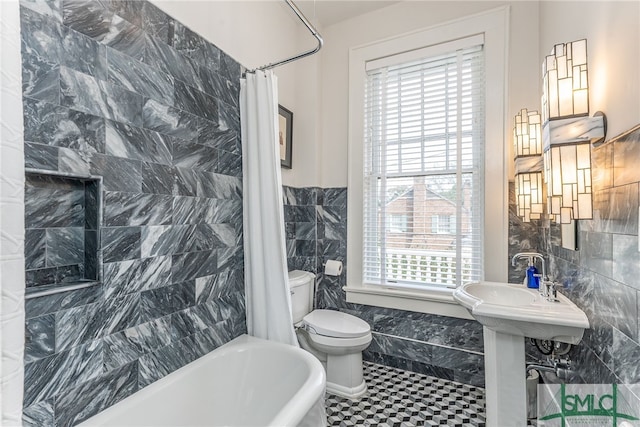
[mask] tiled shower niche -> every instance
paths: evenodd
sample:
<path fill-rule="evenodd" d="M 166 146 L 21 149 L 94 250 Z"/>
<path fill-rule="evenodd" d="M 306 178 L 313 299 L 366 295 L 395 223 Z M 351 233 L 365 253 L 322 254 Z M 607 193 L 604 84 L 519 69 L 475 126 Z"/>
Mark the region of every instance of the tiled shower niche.
<path fill-rule="evenodd" d="M 101 178 L 97 177 L 83 177 L 52 174 L 27 170 L 25 182 L 25 260 L 27 296 L 53 291 L 57 288 L 66 288 L 71 285 L 92 283 L 100 281 L 99 254 L 99 243 Z"/>

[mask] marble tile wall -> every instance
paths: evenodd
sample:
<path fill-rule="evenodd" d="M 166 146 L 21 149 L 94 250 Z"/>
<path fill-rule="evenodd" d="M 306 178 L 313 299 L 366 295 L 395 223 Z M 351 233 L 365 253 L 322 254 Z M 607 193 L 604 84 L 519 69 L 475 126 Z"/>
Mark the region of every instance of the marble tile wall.
<path fill-rule="evenodd" d="M 102 258 L 100 285 L 26 300 L 26 323 L 24 425 L 64 427 L 76 424 L 246 331 L 243 281 L 241 145 L 238 101 L 241 66 L 218 48 L 146 1 L 21 0 L 22 68 L 24 104 L 25 167 L 59 173 L 102 176 L 103 225 L 95 240 Z M 80 191 L 71 188 L 41 207 L 51 213 L 66 211 L 61 224 L 46 224 L 45 240 L 63 252 L 48 254 L 50 264 L 63 265 L 80 259 L 77 248 L 66 248 L 67 237 L 81 230 L 77 208 L 83 203 Z M 38 244 L 28 245 L 27 266 L 42 265 L 42 235 L 29 226 L 27 236 Z M 43 201 L 29 194 L 38 187 L 27 185 L 26 205 Z M 41 216 L 53 222 L 54 214 Z"/>
<path fill-rule="evenodd" d="M 484 385 L 484 369 L 482 328 L 477 322 L 440 316 L 348 303 L 343 288 L 346 284 L 347 200 L 347 188 L 296 188 L 284 187 L 284 198 L 289 270 L 300 269 L 316 272 L 317 282 L 316 307 L 340 310 L 357 316 L 370 323 L 373 333 L 373 343 L 363 354 L 366 360 L 475 385 Z M 343 275 L 336 277 L 323 275 L 322 263 L 330 259 L 341 260 L 344 265 Z M 316 237 L 315 246 L 311 242 L 314 228 Z"/>
<path fill-rule="evenodd" d="M 575 373 L 568 381 L 582 383 L 640 383 L 640 283 L 638 279 L 640 271 L 640 253 L 638 249 L 638 220 L 640 171 L 637 166 L 640 162 L 640 128 L 636 127 L 631 132 L 592 150 L 594 201 L 594 220 L 579 220 L 578 251 L 571 251 L 561 247 L 560 232 L 558 226 L 552 226 L 550 231 L 540 230 L 539 235 L 544 235 L 543 248 L 549 261 L 551 278 L 562 284 L 562 291 L 584 310 L 590 320 L 591 328 L 586 332 L 582 343 L 574 348 L 570 355 L 574 362 Z"/>

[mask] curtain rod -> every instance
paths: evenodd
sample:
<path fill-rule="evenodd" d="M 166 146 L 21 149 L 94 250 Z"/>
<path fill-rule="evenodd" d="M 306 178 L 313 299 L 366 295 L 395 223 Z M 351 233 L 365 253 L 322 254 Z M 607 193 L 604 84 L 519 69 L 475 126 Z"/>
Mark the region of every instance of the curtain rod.
<path fill-rule="evenodd" d="M 323 38 L 293 2 L 292 0 L 284 0 L 311 33 L 317 39 L 318 45 L 313 49 L 289 58 L 262 66 L 249 71 L 250 72 L 254 72 L 258 70 L 268 70 L 280 66 L 317 53 L 323 47 Z"/>

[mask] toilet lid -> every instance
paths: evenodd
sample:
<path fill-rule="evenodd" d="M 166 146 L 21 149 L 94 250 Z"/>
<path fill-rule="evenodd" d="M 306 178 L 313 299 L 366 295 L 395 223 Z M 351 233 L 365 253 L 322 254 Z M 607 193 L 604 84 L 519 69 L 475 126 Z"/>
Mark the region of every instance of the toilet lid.
<path fill-rule="evenodd" d="M 317 334 L 330 337 L 343 338 L 351 338 L 360 337 L 370 332 L 370 326 L 363 320 L 349 314 L 333 310 L 314 310 L 303 318 L 304 323 L 313 331 Z"/>

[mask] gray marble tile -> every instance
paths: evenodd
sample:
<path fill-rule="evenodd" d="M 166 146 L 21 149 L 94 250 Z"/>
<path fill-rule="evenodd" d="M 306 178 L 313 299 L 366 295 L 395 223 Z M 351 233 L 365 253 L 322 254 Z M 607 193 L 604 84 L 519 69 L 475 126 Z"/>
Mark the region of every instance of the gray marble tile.
<path fill-rule="evenodd" d="M 46 235 L 46 231 L 43 229 L 25 229 L 25 265 L 26 269 L 33 269 L 45 267 Z"/>
<path fill-rule="evenodd" d="M 121 296 L 140 291 L 143 287 L 140 281 L 140 272 L 141 260 L 129 260 L 127 261 L 108 263 L 103 264 L 103 280 L 104 298 L 107 299 Z"/>
<path fill-rule="evenodd" d="M 180 138 L 187 141 L 196 141 L 204 120 L 188 112 L 166 105 L 160 103 L 154 100 L 150 99 L 144 103 L 143 112 L 143 119 L 144 127 L 162 133 Z"/>
<path fill-rule="evenodd" d="M 178 80 L 200 89 L 202 88 L 202 84 L 198 74 L 198 70 L 189 57 L 183 54 L 167 44 L 152 36 L 147 36 L 145 42 L 145 55 L 144 62 L 153 67 L 160 69 L 161 71 L 174 77 Z"/>
<path fill-rule="evenodd" d="M 197 195 L 200 197 L 204 197 L 220 199 L 242 199 L 242 180 L 238 178 L 225 175 L 203 172 L 196 173 L 197 179 Z"/>
<path fill-rule="evenodd" d="M 67 389 L 72 385 L 88 381 L 96 378 L 100 375 L 102 366 L 102 341 L 96 340 L 75 348 L 26 364 L 24 372 L 25 384 L 23 405 L 27 407 L 33 404 L 55 396 Z"/>
<path fill-rule="evenodd" d="M 160 318 L 180 311 L 195 305 L 195 281 L 189 281 L 141 292 L 141 303 L 142 319 L 149 320 Z"/>
<path fill-rule="evenodd" d="M 640 253 L 638 250 L 638 237 L 618 234 L 613 234 L 613 271 L 612 278 L 618 281 L 640 290 L 640 283 L 637 278 L 640 277 Z"/>
<path fill-rule="evenodd" d="M 58 171 L 64 173 L 86 176 L 91 174 L 91 163 L 92 155 L 93 154 L 66 148 L 60 148 L 58 151 Z"/>
<path fill-rule="evenodd" d="M 26 53 L 22 57 L 22 90 L 23 96 L 30 97 L 34 99 L 55 103 L 59 103 L 60 94 L 59 90 L 60 70 L 59 65 L 42 59 L 37 56 Z"/>
<path fill-rule="evenodd" d="M 45 145 L 25 142 L 24 148 L 25 164 L 25 168 L 28 168 L 44 170 L 50 170 L 55 171 L 58 167 L 58 150 L 56 147 L 52 147 Z"/>
<path fill-rule="evenodd" d="M 640 133 L 639 129 L 622 138 L 613 143 L 613 185 L 618 186 L 634 183 L 640 181 L 640 172 L 637 166 L 640 159 Z"/>
<path fill-rule="evenodd" d="M 75 264 L 80 264 L 84 262 L 84 228 L 80 227 L 69 227 L 65 228 L 46 229 L 46 262 L 47 266 L 61 266 Z"/>
<path fill-rule="evenodd" d="M 168 286 L 172 283 L 171 274 L 171 263 L 172 261 L 170 256 L 158 256 L 160 257 L 146 258 L 142 259 L 140 274 L 140 282 L 144 290 L 154 289 Z"/>
<path fill-rule="evenodd" d="M 157 226 L 143 227 L 142 232 L 141 253 L 143 257 L 161 256 L 194 251 L 198 250 L 197 229 L 197 225 L 173 225 L 171 226 Z"/>
<path fill-rule="evenodd" d="M 25 313 L 27 319 L 38 317 L 47 314 L 71 308 L 94 303 L 102 296 L 102 290 L 100 286 L 94 286 L 73 291 L 69 291 L 25 300 Z"/>
<path fill-rule="evenodd" d="M 242 211 L 243 207 L 241 199 L 228 199 L 224 200 L 217 200 L 217 205 L 214 217 L 208 217 L 204 220 L 207 222 L 224 223 L 228 223 L 241 226 L 243 221 L 242 216 Z"/>
<path fill-rule="evenodd" d="M 140 227 L 116 227 L 112 228 L 102 228 L 101 235 L 103 258 L 103 262 L 114 262 L 140 258 L 141 256 L 141 231 Z"/>
<path fill-rule="evenodd" d="M 172 195 L 176 185 L 175 168 L 160 164 L 144 162 L 142 166 L 142 192 L 145 193 Z"/>
<path fill-rule="evenodd" d="M 172 138 L 162 134 L 144 129 L 108 120 L 106 123 L 106 154 L 112 156 L 163 164 L 167 165 L 171 165 L 172 161 L 172 150 L 173 142 Z"/>
<path fill-rule="evenodd" d="M 144 9 L 145 2 L 136 0 L 108 0 L 104 3 L 106 7 L 115 14 L 123 18 L 135 26 L 141 28 L 143 27 Z"/>
<path fill-rule="evenodd" d="M 99 117 L 33 99 L 25 98 L 23 102 L 24 106 L 24 116 L 25 140 L 32 142 L 60 147 L 64 147 L 87 152 L 104 152 L 105 138 L 105 130 L 104 119 Z"/>
<path fill-rule="evenodd" d="M 20 6 L 27 8 L 42 15 L 46 16 L 58 23 L 62 22 L 61 4 L 61 0 L 20 0 Z"/>
<path fill-rule="evenodd" d="M 217 173 L 242 178 L 243 174 L 242 165 L 242 157 L 236 154 L 225 151 L 219 151 L 218 160 Z"/>
<path fill-rule="evenodd" d="M 620 331 L 614 328 L 613 331 L 613 338 L 612 353 L 616 356 L 613 365 L 613 371 L 622 384 L 637 384 L 640 380 L 640 366 L 637 362 L 640 358 L 640 345 Z"/>
<path fill-rule="evenodd" d="M 215 209 L 216 201 L 212 199 L 206 199 L 190 197 L 177 196 L 173 198 L 173 224 L 194 224 L 203 222 L 204 218 L 204 212 L 210 200 L 212 203 L 211 209 Z"/>
<path fill-rule="evenodd" d="M 52 398 L 34 404 L 28 407 L 24 408 L 22 422 L 24 427 L 55 427 L 54 410 L 54 399 Z"/>
<path fill-rule="evenodd" d="M 151 224 L 156 225 L 171 224 L 172 220 L 172 205 L 173 201 L 171 196 L 163 195 L 114 192 L 108 191 L 104 193 L 104 224 L 107 226 L 127 226 L 146 225 Z"/>
<path fill-rule="evenodd" d="M 610 188 L 613 186 L 613 152 L 614 144 L 607 144 L 593 149 L 591 158 L 592 164 L 592 179 L 593 191 L 595 192 Z"/>
<path fill-rule="evenodd" d="M 144 2 L 143 6 L 142 27 L 146 33 L 155 37 L 166 44 L 170 44 L 170 30 L 172 33 L 174 21 L 172 18 L 150 2 Z"/>
<path fill-rule="evenodd" d="M 80 73 L 66 67 L 60 67 L 60 87 L 61 93 L 60 104 L 86 113 L 137 126 L 142 126 L 142 117 L 143 97 L 140 95 L 108 82 L 96 79 L 86 74 Z"/>
<path fill-rule="evenodd" d="M 369 351 L 377 353 L 389 355 L 423 363 L 430 363 L 432 356 L 432 348 L 434 347 L 419 342 L 377 334 L 373 334 L 373 339 L 369 349 Z"/>
<path fill-rule="evenodd" d="M 169 316 L 141 324 L 117 333 L 107 336 L 104 340 L 105 344 L 104 349 L 104 362 L 106 371 L 110 371 L 125 365 L 138 359 L 143 355 L 170 344 L 171 340 L 170 329 L 171 325 Z"/>
<path fill-rule="evenodd" d="M 219 271 L 229 268 L 234 269 L 242 273 L 244 266 L 244 254 L 243 247 L 241 244 L 240 246 L 223 248 L 217 250 L 218 254 L 217 266 Z"/>
<path fill-rule="evenodd" d="M 239 133 L 234 130 L 221 130 L 217 125 L 207 121 L 206 125 L 199 130 L 198 143 L 236 154 L 241 155 L 241 143 Z"/>
<path fill-rule="evenodd" d="M 221 51 L 220 54 L 220 75 L 234 84 L 239 85 L 239 81 L 241 76 L 241 65 L 228 55 Z"/>
<path fill-rule="evenodd" d="M 56 267 L 56 283 L 62 284 L 65 283 L 72 283 L 84 280 L 86 277 L 84 273 L 84 266 L 81 262 L 80 264 L 68 265 Z"/>
<path fill-rule="evenodd" d="M 195 115 L 206 119 L 214 123 L 218 123 L 218 103 L 215 98 L 178 80 L 175 81 L 174 101 L 176 107 L 189 112 Z"/>
<path fill-rule="evenodd" d="M 196 358 L 190 346 L 191 341 L 184 342 L 188 337 L 180 341 L 174 343 L 143 356 L 139 360 L 140 371 L 139 374 L 139 387 L 143 388 L 185 365 Z"/>
<path fill-rule="evenodd" d="M 50 356 L 55 353 L 55 318 L 53 314 L 33 318 L 26 321 L 25 336 L 25 350 L 24 359 L 25 363 L 30 363 L 36 360 Z"/>
<path fill-rule="evenodd" d="M 92 304 L 57 312 L 55 316 L 56 351 L 58 352 L 77 347 L 79 345 L 126 329 L 140 323 L 141 301 L 140 294 L 132 294 L 119 297 L 112 298 Z"/>
<path fill-rule="evenodd" d="M 240 117 L 239 108 L 229 105 L 219 100 L 218 105 L 218 123 L 220 130 L 232 130 L 238 133 L 242 132 L 241 131 L 240 124 Z"/>
<path fill-rule="evenodd" d="M 172 46 L 177 50 L 191 59 L 195 67 L 205 67 L 211 71 L 216 71 L 219 67 L 219 59 L 220 53 L 219 49 L 207 41 L 199 35 L 185 26 L 178 22 L 175 22 L 173 35 Z"/>
<path fill-rule="evenodd" d="M 110 406 L 135 393 L 138 389 L 138 363 L 134 362 L 115 370 L 102 377 L 81 384 L 58 398 L 55 403 L 56 426 L 65 427 L 76 425 Z"/>
<path fill-rule="evenodd" d="M 172 280 L 177 283 L 195 279 L 199 277 L 208 276 L 217 273 L 217 251 L 210 251 L 194 252 L 175 255 L 172 258 Z"/>
<path fill-rule="evenodd" d="M 244 285 L 243 275 L 239 271 L 228 268 L 210 276 L 206 276 L 195 279 L 196 289 L 196 303 L 201 304 L 205 302 L 216 300 L 222 296 L 237 292 L 242 292 Z"/>
<path fill-rule="evenodd" d="M 175 168 L 175 181 L 173 194 L 181 196 L 194 196 L 198 195 L 198 176 L 196 172 L 189 169 Z"/>
<path fill-rule="evenodd" d="M 135 92 L 158 101 L 167 105 L 173 105 L 173 95 L 174 89 L 173 78 L 159 70 L 138 61 L 132 57 L 121 53 L 112 49 L 107 50 L 108 68 L 108 77 L 110 82 L 121 86 L 130 91 Z"/>
<path fill-rule="evenodd" d="M 91 159 L 91 174 L 103 177 L 103 189 L 106 191 L 115 191 L 137 193 L 142 193 L 142 162 L 135 160 L 131 160 L 102 155 L 94 155 Z"/>
<path fill-rule="evenodd" d="M 88 37 L 62 25 L 60 21 L 22 6 L 21 10 L 22 40 L 22 53 L 35 57 L 37 61 L 66 66 L 101 79 L 106 79 L 106 48 Z M 37 2 L 43 4 L 46 2 Z"/>
<path fill-rule="evenodd" d="M 612 234 L 605 233 L 580 232 L 580 261 L 582 265 L 593 271 L 608 277 L 612 277 L 613 262 L 613 243 Z"/>
<path fill-rule="evenodd" d="M 63 24 L 96 40 L 100 42 L 137 59 L 143 59 L 145 50 L 145 36 L 142 30 L 106 8 L 104 3 L 87 0 L 63 0 Z"/>
<path fill-rule="evenodd" d="M 173 165 L 181 168 L 194 169 L 212 172 L 216 172 L 218 161 L 218 150 L 199 144 L 183 142 L 174 144 L 173 155 Z"/>
<path fill-rule="evenodd" d="M 626 234 L 638 234 L 638 209 L 639 205 L 638 198 L 638 183 L 631 184 L 612 188 L 609 192 L 609 200 L 608 209 L 602 212 L 602 219 L 605 220 L 606 231 L 611 233 Z"/>
<path fill-rule="evenodd" d="M 239 93 L 238 86 L 227 80 L 206 66 L 199 66 L 199 76 L 203 86 L 203 91 L 232 106 L 238 106 Z"/>
<path fill-rule="evenodd" d="M 25 189 L 25 223 L 27 228 L 68 227 L 76 227 L 84 225 L 84 216 L 83 212 L 84 196 L 84 192 L 75 190 L 34 187 L 27 182 L 27 186 Z"/>

